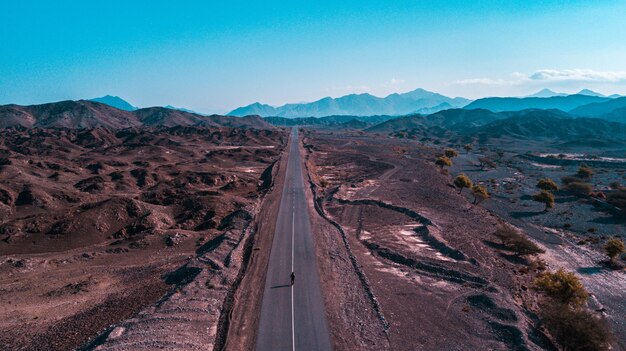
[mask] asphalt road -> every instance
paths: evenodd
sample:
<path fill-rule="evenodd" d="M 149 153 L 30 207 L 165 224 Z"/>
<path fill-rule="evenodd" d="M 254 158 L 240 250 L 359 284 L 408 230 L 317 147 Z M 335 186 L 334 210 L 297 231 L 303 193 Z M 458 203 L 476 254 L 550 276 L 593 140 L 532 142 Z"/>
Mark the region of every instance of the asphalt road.
<path fill-rule="evenodd" d="M 264 290 L 256 349 L 258 351 L 305 350 L 331 350 L 330 341 L 319 279 L 306 197 L 305 192 L 301 158 L 298 149 L 298 135 L 295 127 L 292 134 L 285 180 L 270 257 Z M 295 284 L 290 286 L 290 273 L 295 272 Z"/>

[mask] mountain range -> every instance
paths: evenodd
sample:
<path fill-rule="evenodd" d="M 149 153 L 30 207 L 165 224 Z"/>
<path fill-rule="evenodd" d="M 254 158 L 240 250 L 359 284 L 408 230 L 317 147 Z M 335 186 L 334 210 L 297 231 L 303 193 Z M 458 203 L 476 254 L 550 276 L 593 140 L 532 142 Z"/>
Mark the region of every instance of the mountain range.
<path fill-rule="evenodd" d="M 565 146 L 578 148 L 593 147 L 613 147 L 626 145 L 626 124 L 620 123 L 599 118 L 576 117 L 559 110 L 532 110 L 497 112 L 481 109 L 451 109 L 426 116 L 418 115 L 405 116 L 394 119 L 366 128 L 365 131 L 384 134 L 408 136 L 415 139 L 442 137 L 460 138 L 458 142 L 466 142 L 477 141 L 481 143 L 486 143 L 493 139 L 506 139 L 511 141 L 515 144 L 528 141 L 538 141 L 547 142 L 555 146 Z"/>
<path fill-rule="evenodd" d="M 604 99 L 574 109 L 570 112 L 554 109 L 527 109 L 520 111 L 506 111 L 496 112 L 486 109 L 449 109 L 426 115 L 415 114 L 398 117 L 389 115 L 371 116 L 338 116 L 299 118 L 269 117 L 264 119 L 258 116 L 239 117 L 214 115 L 206 116 L 174 109 L 161 107 L 144 108 L 131 111 L 122 110 L 102 103 L 87 100 L 67 101 L 28 106 L 12 105 L 0 105 L 0 128 L 19 127 L 65 128 L 78 129 L 103 127 L 113 129 L 148 127 L 198 126 L 215 128 L 226 127 L 240 128 L 271 129 L 273 125 L 281 126 L 308 125 L 326 128 L 348 129 L 387 134 L 401 133 L 416 138 L 453 137 L 486 142 L 494 138 L 506 138 L 514 140 L 541 140 L 550 142 L 555 145 L 610 147 L 626 144 L 626 124 L 616 122 L 626 122 L 626 97 L 611 99 L 587 96 L 587 99 Z M 572 95 L 568 98 L 579 99 L 581 95 Z M 542 98 L 547 100 L 565 97 Z"/>
<path fill-rule="evenodd" d="M 265 129 L 273 127 L 258 116 L 251 116 L 243 118 L 238 117 L 214 115 L 208 116 L 162 107 L 154 107 L 138 109 L 131 111 L 119 109 L 103 103 L 88 100 L 68 101 L 26 106 L 14 105 L 0 105 L 0 128 L 4 128 L 20 126 L 27 128 L 39 127 L 46 128 L 90 128 L 103 127 L 116 129 L 145 126 L 194 126 L 217 127 L 235 127 Z"/>
<path fill-rule="evenodd" d="M 364 116 L 381 115 L 404 115 L 414 113 L 431 113 L 446 109 L 466 106 L 471 101 L 460 97 L 452 98 L 422 89 L 417 89 L 410 92 L 400 94 L 394 93 L 383 98 L 374 96 L 370 94 L 352 94 L 336 98 L 327 97 L 310 103 L 290 104 L 275 107 L 257 102 L 247 106 L 238 108 L 227 114 L 235 116 L 258 115 L 264 117 L 272 116 L 293 118 L 302 117 L 318 117 L 338 115 Z"/>
<path fill-rule="evenodd" d="M 557 109 L 568 112 L 578 116 L 588 116 L 597 117 L 601 115 L 610 113 L 618 107 L 626 107 L 621 104 L 621 96 L 616 94 L 608 96 L 586 89 L 582 90 L 575 94 L 565 94 L 548 89 L 544 89 L 525 97 L 490 97 L 478 99 L 474 101 L 463 98 L 452 98 L 422 89 L 417 89 L 410 92 L 399 94 L 391 94 L 383 98 L 378 97 L 368 94 L 352 94 L 337 98 L 328 97 L 311 103 L 304 103 L 288 104 L 278 107 L 257 103 L 235 109 L 227 115 L 238 116 L 257 115 L 263 117 L 274 117 L 297 118 L 336 116 L 400 116 L 414 114 L 430 115 L 444 110 L 457 108 L 476 109 L 487 109 L 494 112 L 509 111 L 519 111 L 527 109 Z M 102 97 L 89 100 L 108 105 L 124 111 L 134 111 L 140 109 L 117 96 L 106 95 Z M 168 105 L 163 108 L 181 111 L 198 115 L 205 115 L 189 109 Z M 626 120 L 622 112 L 612 115 L 613 120 Z M 582 107 L 586 105 L 607 103 L 608 104 L 587 109 Z M 591 109 L 602 109 L 602 114 Z M 611 100 L 620 100 L 615 103 Z"/>
<path fill-rule="evenodd" d="M 573 95 L 545 97 L 527 97 L 523 98 L 505 97 L 492 97 L 475 100 L 464 107 L 466 109 L 486 109 L 494 112 L 509 111 L 519 111 L 527 109 L 557 109 L 567 112 L 587 104 L 605 102 L 612 98 L 581 94 L 575 94 Z"/>
<path fill-rule="evenodd" d="M 133 111 L 139 109 L 128 102 L 118 96 L 107 95 L 102 97 L 90 99 L 90 101 L 98 102 L 104 104 L 114 107 L 121 110 L 128 111 Z"/>

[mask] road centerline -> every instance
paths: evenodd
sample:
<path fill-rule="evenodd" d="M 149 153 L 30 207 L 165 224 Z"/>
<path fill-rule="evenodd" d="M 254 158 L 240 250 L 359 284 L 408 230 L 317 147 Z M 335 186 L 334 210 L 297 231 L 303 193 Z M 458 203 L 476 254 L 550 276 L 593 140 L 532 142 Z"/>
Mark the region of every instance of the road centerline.
<path fill-rule="evenodd" d="M 292 219 L 291 248 L 291 271 L 294 275 L 294 249 L 295 217 L 295 201 L 292 209 Z M 294 307 L 294 286 L 292 283 L 291 288 L 291 304 L 292 338 L 292 350 L 295 351 L 295 330 Z M 295 191 L 293 198 L 295 200 Z"/>
<path fill-rule="evenodd" d="M 256 344 L 256 351 L 283 351 L 299 349 L 310 351 L 326 351 L 332 349 L 318 271 L 311 220 L 309 216 L 309 205 L 307 200 L 302 158 L 299 151 L 297 129 L 294 129 L 291 136 L 287 164 L 283 187 L 267 270 Z M 298 267 L 298 284 L 296 289 L 295 280 L 295 271 L 296 259 Z M 294 273 L 294 284 L 286 283 Z M 291 229 L 288 223 L 291 215 Z M 298 236 L 294 235 L 297 227 Z M 294 310 L 297 304 L 298 310 Z M 294 328 L 297 322 L 298 328 Z"/>

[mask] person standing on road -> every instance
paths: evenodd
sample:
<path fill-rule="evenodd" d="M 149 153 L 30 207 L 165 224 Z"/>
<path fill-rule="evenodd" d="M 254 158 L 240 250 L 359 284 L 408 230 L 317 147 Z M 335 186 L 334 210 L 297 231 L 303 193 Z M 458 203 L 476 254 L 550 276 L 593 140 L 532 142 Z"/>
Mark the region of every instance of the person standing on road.
<path fill-rule="evenodd" d="M 293 287 L 295 280 L 295 273 L 292 271 L 290 276 L 291 280 L 291 284 Z"/>

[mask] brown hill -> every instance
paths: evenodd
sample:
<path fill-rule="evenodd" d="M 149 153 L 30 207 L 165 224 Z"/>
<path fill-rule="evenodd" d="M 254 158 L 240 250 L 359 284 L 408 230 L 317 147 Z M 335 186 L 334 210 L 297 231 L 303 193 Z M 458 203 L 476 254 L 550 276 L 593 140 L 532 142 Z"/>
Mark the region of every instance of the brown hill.
<path fill-rule="evenodd" d="M 25 106 L 13 105 L 0 106 L 0 127 L 5 128 L 15 126 L 21 126 L 30 128 L 35 127 L 66 128 L 73 128 L 80 129 L 87 128 L 104 127 L 117 129 L 131 127 L 140 125 L 140 123 L 134 115 L 128 112 L 117 109 L 104 104 L 88 101 L 81 100 L 77 101 L 63 101 L 38 105 Z"/>
<path fill-rule="evenodd" d="M 272 129 L 271 125 L 256 115 L 242 118 L 237 117 L 216 115 L 208 116 L 162 107 L 153 107 L 136 110 L 131 112 L 118 109 L 105 104 L 85 100 L 73 101 L 69 100 L 52 103 L 26 106 L 14 105 L 6 105 L 0 106 L 0 128 L 14 127 L 19 126 L 29 128 L 62 128 L 81 129 L 102 127 L 113 129 L 119 129 L 143 126 L 163 126 L 168 127 L 181 126 L 226 127 L 239 128 Z"/>

